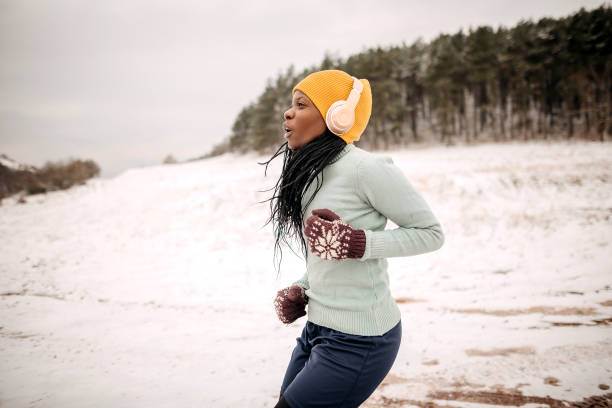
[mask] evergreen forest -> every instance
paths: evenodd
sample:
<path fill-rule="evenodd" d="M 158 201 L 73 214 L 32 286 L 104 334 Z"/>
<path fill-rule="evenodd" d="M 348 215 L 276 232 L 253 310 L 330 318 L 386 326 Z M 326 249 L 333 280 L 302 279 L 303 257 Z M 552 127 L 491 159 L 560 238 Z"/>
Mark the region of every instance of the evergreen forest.
<path fill-rule="evenodd" d="M 297 72 L 292 64 L 275 78 L 268 78 L 265 88 L 255 101 L 241 109 L 226 140 L 214 147 L 208 157 L 229 151 L 266 153 L 273 152 L 284 140 L 282 136 L 283 113 L 291 105 L 291 88 L 309 73 L 325 69 L 339 69 L 359 78 L 367 78 L 371 85 L 373 97 L 372 115 L 365 131 L 355 145 L 368 149 L 386 149 L 418 143 L 448 144 L 560 138 L 607 141 L 612 134 L 612 8 L 607 4 L 591 10 L 582 9 L 564 18 L 542 18 L 537 21 L 522 20 L 512 28 L 483 26 L 450 34 L 441 34 L 427 44 L 420 38 L 410 44 L 371 48 L 342 60 L 326 53 L 320 64 Z"/>

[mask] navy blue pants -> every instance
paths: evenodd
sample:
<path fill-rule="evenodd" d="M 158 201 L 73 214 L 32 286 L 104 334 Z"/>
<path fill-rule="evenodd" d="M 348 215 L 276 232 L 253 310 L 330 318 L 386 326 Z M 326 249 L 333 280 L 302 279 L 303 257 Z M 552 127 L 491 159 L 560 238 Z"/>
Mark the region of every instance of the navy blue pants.
<path fill-rule="evenodd" d="M 297 344 L 292 353 L 280 391 L 291 408 L 330 407 L 344 408 L 357 407 L 367 399 L 390 371 L 399 350 L 402 335 L 401 320 L 397 325 L 381 336 L 363 336 L 344 333 L 307 321 L 300 337 L 296 338 Z"/>

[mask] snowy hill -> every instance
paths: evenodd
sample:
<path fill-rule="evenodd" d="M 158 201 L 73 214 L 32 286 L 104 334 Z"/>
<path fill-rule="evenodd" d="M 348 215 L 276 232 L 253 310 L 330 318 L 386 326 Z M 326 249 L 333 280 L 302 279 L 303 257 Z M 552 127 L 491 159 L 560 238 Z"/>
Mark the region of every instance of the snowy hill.
<path fill-rule="evenodd" d="M 263 156 L 229 154 L 197 162 L 132 169 L 112 179 L 91 179 L 84 186 L 28 197 L 26 205 L 7 197 L 0 210 L 0 406 L 78 407 L 275 406 L 288 359 L 305 322 L 305 317 L 286 327 L 277 320 L 272 303 L 276 291 L 302 276 L 305 263 L 285 247 L 279 280 L 272 265 L 273 237 L 271 225 L 263 226 L 269 215 L 269 198 L 277 178 L 282 158 L 275 159 L 264 178 Z M 389 376 L 364 406 L 400 406 L 431 401 L 467 407 L 484 400 L 459 393 L 493 391 L 509 396 L 542 397 L 572 401 L 604 392 L 599 384 L 612 385 L 609 369 L 612 365 L 612 144 L 533 142 L 379 152 L 391 156 L 432 208 L 445 231 L 445 244 L 439 251 L 413 257 L 388 259 L 391 289 L 402 311 L 403 337 L 399 355 Z"/>

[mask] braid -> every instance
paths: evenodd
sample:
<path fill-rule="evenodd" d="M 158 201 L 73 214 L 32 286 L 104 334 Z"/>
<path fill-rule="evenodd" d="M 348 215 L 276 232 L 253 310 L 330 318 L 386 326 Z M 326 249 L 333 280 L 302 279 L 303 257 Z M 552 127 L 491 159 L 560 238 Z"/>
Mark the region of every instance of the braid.
<path fill-rule="evenodd" d="M 264 226 L 272 220 L 275 238 L 274 260 L 278 249 L 281 255 L 279 262 L 279 268 L 282 260 L 282 251 L 280 245 L 280 240 L 286 243 L 295 254 L 286 237 L 299 236 L 304 259 L 308 256 L 306 243 L 302 234 L 304 211 L 312 201 L 323 184 L 323 174 L 321 174 L 321 183 L 317 177 L 329 163 L 347 144 L 344 140 L 334 134 L 326 128 L 325 132 L 297 150 L 288 149 L 288 142 L 283 143 L 268 161 L 257 164 L 266 165 L 266 171 L 270 162 L 279 155 L 283 154 L 283 166 L 281 174 L 274 188 L 274 195 L 266 201 L 270 201 L 270 208 L 271 214 Z M 302 209 L 302 202 L 304 194 L 315 179 L 317 179 L 316 189 Z"/>

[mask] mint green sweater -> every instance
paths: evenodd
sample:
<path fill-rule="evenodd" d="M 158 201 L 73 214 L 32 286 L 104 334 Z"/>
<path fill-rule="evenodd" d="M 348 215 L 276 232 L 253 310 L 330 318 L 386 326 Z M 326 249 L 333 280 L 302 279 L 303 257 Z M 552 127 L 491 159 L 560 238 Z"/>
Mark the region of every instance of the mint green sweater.
<path fill-rule="evenodd" d="M 293 284 L 303 286 L 309 298 L 307 309 L 307 319 L 314 323 L 346 333 L 368 336 L 385 334 L 401 320 L 400 310 L 390 292 L 386 258 L 417 255 L 439 249 L 445 240 L 440 224 L 424 200 L 389 156 L 381 156 L 364 150 L 352 144 L 348 144 L 319 175 L 319 182 L 322 186 L 305 212 L 304 223 L 314 209 L 327 208 L 335 212 L 354 229 L 364 229 L 366 237 L 365 253 L 360 259 L 325 260 L 312 253 L 309 248 L 305 275 Z M 302 206 L 308 203 L 317 185 L 316 179 L 304 194 Z M 388 218 L 399 227 L 385 230 Z"/>

